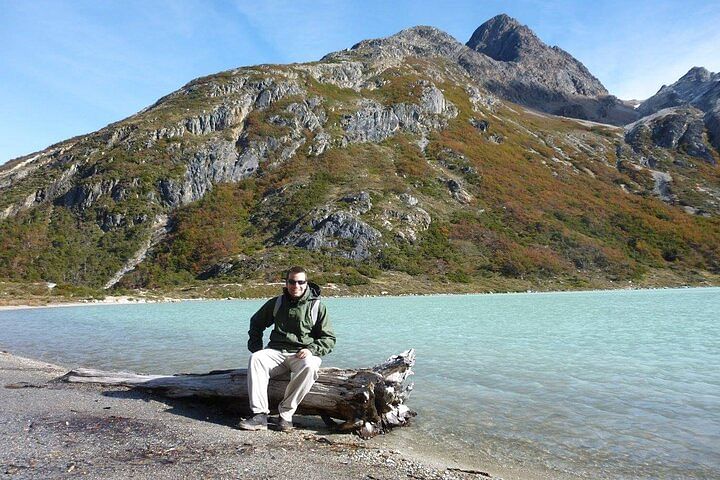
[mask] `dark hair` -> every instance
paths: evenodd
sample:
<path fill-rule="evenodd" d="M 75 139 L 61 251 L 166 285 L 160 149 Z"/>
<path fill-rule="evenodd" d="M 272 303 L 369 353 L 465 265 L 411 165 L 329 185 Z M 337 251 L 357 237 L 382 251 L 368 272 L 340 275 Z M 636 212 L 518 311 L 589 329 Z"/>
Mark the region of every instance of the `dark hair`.
<path fill-rule="evenodd" d="M 306 273 L 305 269 L 301 267 L 297 266 L 294 266 L 287 271 L 285 276 L 285 280 L 286 280 L 290 277 L 289 276 L 293 274 Z"/>

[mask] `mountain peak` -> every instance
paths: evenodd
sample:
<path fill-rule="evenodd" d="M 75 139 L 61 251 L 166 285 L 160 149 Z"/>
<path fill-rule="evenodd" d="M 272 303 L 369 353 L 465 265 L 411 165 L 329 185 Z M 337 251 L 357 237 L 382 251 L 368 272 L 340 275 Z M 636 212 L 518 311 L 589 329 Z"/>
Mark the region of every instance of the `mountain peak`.
<path fill-rule="evenodd" d="M 516 19 L 504 13 L 495 16 L 487 20 L 483 25 L 487 25 L 490 26 L 495 25 L 500 26 L 504 26 L 508 28 L 523 28 L 523 25 Z"/>
<path fill-rule="evenodd" d="M 428 26 L 415 26 L 403 30 L 394 35 L 388 37 L 389 42 L 393 42 L 411 44 L 424 47 L 433 46 L 430 50 L 436 49 L 441 52 L 449 49 L 454 51 L 462 46 L 457 40 L 447 33 L 434 27 Z"/>
<path fill-rule="evenodd" d="M 575 96 L 595 98 L 607 95 L 607 91 L 600 81 L 592 75 L 582 63 L 560 48 L 548 46 L 529 28 L 506 14 L 501 14 L 490 19 L 477 28 L 465 46 L 490 61 L 494 60 L 497 68 L 515 78 L 503 80 L 506 85 L 518 85 L 516 79 L 527 87 L 519 92 L 513 87 L 503 95 L 507 98 L 542 109 L 548 105 L 550 100 L 558 102 L 564 106 L 550 109 L 551 112 L 569 116 L 588 115 L 573 107 L 567 110 L 567 98 Z"/>
<path fill-rule="evenodd" d="M 683 81 L 706 82 L 712 79 L 713 74 L 704 67 L 693 67 L 678 81 Z"/>
<path fill-rule="evenodd" d="M 505 14 L 500 14 L 490 19 L 477 28 L 466 45 L 470 48 L 499 61 L 515 61 L 520 59 L 524 54 L 546 48 L 545 44 L 538 38 L 530 28 L 521 24 L 515 19 Z"/>
<path fill-rule="evenodd" d="M 644 117 L 666 109 L 682 106 L 689 106 L 697 108 L 705 113 L 704 121 L 713 145 L 716 149 L 720 150 L 720 73 L 713 73 L 703 67 L 693 67 L 677 81 L 670 85 L 665 85 L 654 95 L 643 102 L 637 109 L 638 113 Z"/>
<path fill-rule="evenodd" d="M 362 41 L 354 45 L 348 50 L 331 53 L 323 57 L 322 61 L 328 61 L 347 60 L 352 58 L 356 59 L 360 56 L 370 59 L 381 59 L 390 57 L 399 58 L 407 56 L 419 56 L 423 57 L 442 56 L 453 57 L 465 47 L 446 32 L 430 26 L 415 26 L 401 31 L 389 37 Z"/>

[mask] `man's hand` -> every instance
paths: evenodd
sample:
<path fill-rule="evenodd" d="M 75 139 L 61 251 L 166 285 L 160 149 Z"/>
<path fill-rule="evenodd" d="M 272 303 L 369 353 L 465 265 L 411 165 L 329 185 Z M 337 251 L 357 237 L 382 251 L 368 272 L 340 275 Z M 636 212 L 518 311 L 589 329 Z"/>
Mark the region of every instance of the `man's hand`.
<path fill-rule="evenodd" d="M 311 356 L 312 356 L 312 352 L 309 349 L 305 348 L 300 350 L 294 355 L 298 358 L 301 359 Z"/>

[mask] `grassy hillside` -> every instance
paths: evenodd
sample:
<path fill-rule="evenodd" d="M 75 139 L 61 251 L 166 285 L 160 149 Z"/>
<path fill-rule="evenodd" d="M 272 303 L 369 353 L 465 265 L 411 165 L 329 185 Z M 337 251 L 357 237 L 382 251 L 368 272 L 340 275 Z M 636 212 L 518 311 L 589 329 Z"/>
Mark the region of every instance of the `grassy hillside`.
<path fill-rule="evenodd" d="M 622 130 L 528 112 L 520 106 L 503 103 L 475 107 L 457 72 L 438 79 L 438 65 L 420 61 L 382 71 L 374 81 L 378 88 L 355 90 L 320 82 L 301 69 L 271 67 L 233 71 L 196 80 L 185 95 L 173 94 L 147 110 L 102 132 L 83 137 L 50 164 L 3 191 L 3 205 L 10 205 L 55 182 L 67 166 L 81 159 L 73 186 L 99 192 L 88 205 L 68 200 L 68 194 L 0 221 L 0 279 L 13 282 L 51 281 L 66 286 L 99 288 L 143 245 L 156 215 L 169 214 L 171 230 L 115 288 L 117 292 L 146 289 L 190 295 L 233 295 L 264 292 L 262 285 L 277 280 L 282 270 L 292 264 L 308 265 L 315 279 L 339 293 L 514 290 L 558 288 L 605 288 L 620 284 L 667 285 L 716 282 L 720 271 L 720 220 L 715 211 L 706 216 L 687 214 L 681 207 L 701 195 L 692 184 L 720 185 L 719 168 L 676 154 L 672 168 L 681 204 L 669 205 L 654 196 L 651 172 L 634 163 L 622 139 Z M 161 200 L 161 183 L 183 178 L 196 152 L 212 138 L 235 142 L 238 151 L 253 143 L 291 136 L 289 106 L 317 96 L 327 117 L 323 127 L 331 143 L 318 157 L 308 152 L 319 133 L 306 128 L 300 132 L 301 147 L 285 161 L 276 150 L 268 153 L 252 176 L 235 182 L 217 184 L 199 200 L 176 208 Z M 360 99 L 369 98 L 387 107 L 420 102 L 422 81 L 435 84 L 459 112 L 444 128 L 428 133 L 424 149 L 419 146 L 421 135 L 402 130 L 380 142 L 342 144 L 343 122 L 357 111 Z M 250 111 L 241 124 L 205 134 L 144 140 L 149 133 L 211 110 L 233 96 L 215 94 L 243 77 L 256 81 L 291 74 L 305 94 L 291 94 L 263 108 Z M 337 247 L 313 251 L 282 244 L 290 230 L 313 232 L 313 217 L 320 211 L 349 211 L 348 197 L 361 192 L 369 193 L 372 207 L 356 217 L 383 235 L 368 259 L 353 260 L 337 255 L 349 240 L 339 238 Z M 431 219 L 429 225 L 411 223 L 422 216 L 421 208 Z M 107 138 L 122 127 L 126 138 Z M 414 239 L 398 234 L 411 228 Z"/>

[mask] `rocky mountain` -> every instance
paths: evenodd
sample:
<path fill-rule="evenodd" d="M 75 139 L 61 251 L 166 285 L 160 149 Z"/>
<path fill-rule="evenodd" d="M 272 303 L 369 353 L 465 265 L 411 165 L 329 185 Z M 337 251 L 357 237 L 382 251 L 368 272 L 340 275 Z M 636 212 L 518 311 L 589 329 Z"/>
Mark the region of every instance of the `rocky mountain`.
<path fill-rule="evenodd" d="M 480 74 L 486 87 L 504 98 L 550 113 L 620 125 L 625 124 L 637 119 L 637 114 L 632 107 L 610 95 L 600 81 L 592 75 L 582 63 L 557 46 L 549 47 L 538 38 L 528 27 L 505 15 L 499 15 L 486 22 L 475 31 L 466 45 L 471 49 L 492 59 L 497 73 L 493 75 Z"/>
<path fill-rule="evenodd" d="M 470 48 L 508 66 L 518 69 L 517 76 L 523 75 L 532 79 L 549 91 L 561 93 L 569 96 L 578 95 L 590 97 L 607 96 L 608 92 L 598 79 L 593 76 L 585 66 L 559 47 L 548 47 L 526 26 L 505 15 L 501 15 L 490 20 L 482 25 L 475 31 L 466 45 Z"/>
<path fill-rule="evenodd" d="M 693 107 L 668 118 L 623 128 L 542 113 L 577 104 L 595 116 L 606 101 L 610 113 L 616 107 L 599 82 L 565 52 L 545 45 L 509 17 L 501 16 L 484 23 L 466 46 L 433 27 L 415 27 L 384 39 L 368 40 L 308 64 L 248 66 L 196 79 L 135 115 L 90 134 L 71 139 L 0 166 L 0 278 L 15 281 L 42 281 L 99 288 L 164 288 L 187 285 L 223 285 L 270 281 L 288 264 L 301 263 L 311 267 L 317 280 L 326 285 L 367 285 L 367 292 L 396 291 L 409 282 L 409 291 L 506 289 L 607 287 L 621 281 L 667 284 L 711 282 L 720 271 L 720 179 L 716 165 L 717 151 L 709 147 Z M 537 56 L 545 56 L 557 74 L 542 73 Z"/>
<path fill-rule="evenodd" d="M 638 108 L 638 112 L 644 117 L 663 111 L 667 112 L 665 116 L 679 108 L 680 112 L 686 111 L 689 106 L 702 113 L 702 121 L 709 136 L 709 140 L 716 149 L 720 150 L 720 73 L 713 73 L 702 67 L 693 67 L 675 83 L 669 86 L 663 85 L 657 93 L 642 103 Z M 702 157 L 710 161 L 706 154 L 701 154 Z"/>
<path fill-rule="evenodd" d="M 720 73 L 713 73 L 702 67 L 693 67 L 682 77 L 672 85 L 663 85 L 657 93 L 643 102 L 638 108 L 639 113 L 644 117 L 663 109 L 679 106 L 690 105 L 705 111 L 709 110 L 716 106 L 720 89 Z"/>
<path fill-rule="evenodd" d="M 377 66 L 388 65 L 411 56 L 429 56 L 442 57 L 464 69 L 484 89 L 502 98 L 548 113 L 618 125 L 623 125 L 640 118 L 632 106 L 610 95 L 602 84 L 582 64 L 560 48 L 547 46 L 527 27 L 506 15 L 498 15 L 479 26 L 465 46 L 444 32 L 431 27 L 413 27 L 388 38 L 363 41 L 349 49 L 327 55 L 322 61 L 354 60 L 368 62 Z"/>
<path fill-rule="evenodd" d="M 701 159 L 714 165 L 715 159 L 705 131 L 705 125 L 704 121 L 705 115 L 702 111 L 689 106 L 662 109 L 631 124 L 626 127 L 626 141 L 638 152 L 644 151 L 648 145 L 661 147 L 667 149 L 683 152 L 690 156 Z"/>

